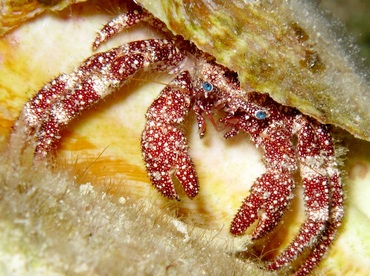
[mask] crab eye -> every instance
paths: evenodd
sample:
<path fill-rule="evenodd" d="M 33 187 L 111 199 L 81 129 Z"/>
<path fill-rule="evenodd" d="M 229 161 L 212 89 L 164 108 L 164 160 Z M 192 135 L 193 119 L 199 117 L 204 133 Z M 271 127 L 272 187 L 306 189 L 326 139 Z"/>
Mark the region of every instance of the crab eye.
<path fill-rule="evenodd" d="M 213 86 L 212 84 L 208 82 L 204 82 L 202 86 L 205 91 L 209 92 L 213 90 Z"/>
<path fill-rule="evenodd" d="M 256 118 L 261 120 L 266 119 L 268 115 L 266 111 L 262 110 L 258 110 L 257 112 L 256 110 L 255 116 Z"/>

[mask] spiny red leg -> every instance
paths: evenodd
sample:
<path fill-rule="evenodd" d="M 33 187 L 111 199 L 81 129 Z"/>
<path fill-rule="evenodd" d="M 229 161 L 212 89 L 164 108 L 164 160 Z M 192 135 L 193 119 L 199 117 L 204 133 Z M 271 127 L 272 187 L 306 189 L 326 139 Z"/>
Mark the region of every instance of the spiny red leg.
<path fill-rule="evenodd" d="M 190 93 L 192 88 L 190 76 L 188 72 L 184 72 L 176 78 L 163 90 L 158 98 L 153 103 L 148 110 L 146 115 L 147 121 L 142 137 L 142 150 L 148 173 L 153 184 L 163 195 L 171 199 L 178 198 L 172 179 L 174 173 L 185 190 L 188 196 L 192 198 L 198 194 L 198 182 L 195 170 L 192 162 L 188 154 L 188 147 L 185 135 L 179 127 L 184 118 L 188 113 L 191 106 Z"/>
<path fill-rule="evenodd" d="M 32 99 L 28 101 L 24 107 L 19 119 L 15 124 L 15 128 L 18 128 L 19 123 L 23 123 L 25 128 L 26 135 L 31 135 L 38 130 L 41 121 L 46 118 L 49 113 L 50 109 L 55 102 L 66 92 L 66 83 L 70 77 L 66 74 L 61 75 L 50 83 L 44 86 Z"/>
<path fill-rule="evenodd" d="M 28 115 L 30 106 L 26 106 L 25 116 L 20 118 L 27 122 L 34 121 L 40 126 L 37 135 L 38 145 L 37 143 L 36 154 L 41 158 L 45 156 L 55 147 L 55 143 L 60 139 L 59 135 L 61 128 L 68 124 L 71 120 L 75 118 L 84 110 L 92 106 L 107 95 L 111 93 L 124 83 L 127 79 L 141 69 L 168 70 L 175 68 L 186 57 L 174 45 L 172 41 L 152 39 L 154 40 L 137 41 L 132 42 L 104 53 L 97 54 L 88 59 L 74 72 L 66 78 L 65 82 L 60 87 L 60 98 L 54 101 L 48 106 L 49 110 L 45 110 L 45 106 L 41 105 L 41 102 L 37 103 L 38 95 L 30 102 L 38 104 L 38 106 L 31 106 L 31 111 L 35 113 L 34 109 L 40 108 L 40 111 L 44 110 L 46 115 L 42 118 L 32 118 Z M 49 94 L 54 98 L 52 89 Z"/>
<path fill-rule="evenodd" d="M 47 118 L 41 126 L 37 137 L 38 141 L 36 149 L 37 158 L 44 158 L 48 153 L 54 149 L 56 143 L 60 138 L 59 134 L 61 129 L 68 124 L 71 120 L 79 115 L 82 110 L 91 106 L 99 101 L 101 97 L 95 90 L 93 81 L 90 79 L 79 85 L 78 89 L 70 93 L 61 100 L 56 103 L 52 108 Z"/>
<path fill-rule="evenodd" d="M 165 24 L 153 17 L 153 15 L 149 13 L 139 6 L 135 5 L 137 8 L 130 10 L 126 13 L 120 15 L 113 19 L 105 25 L 103 27 L 98 34 L 93 44 L 93 49 L 95 50 L 103 43 L 112 37 L 119 33 L 125 29 L 137 24 L 141 22 L 147 22 L 153 26 L 158 30 L 167 31 Z"/>
<path fill-rule="evenodd" d="M 294 182 L 287 173 L 275 172 L 267 172 L 257 179 L 251 189 L 251 194 L 244 200 L 242 205 L 234 219 L 231 225 L 231 234 L 242 234 L 258 217 L 261 217 L 258 224 L 252 235 L 253 240 L 263 236 L 274 228 L 283 214 L 289 202 L 292 197 L 291 193 L 294 187 Z"/>
<path fill-rule="evenodd" d="M 238 212 L 232 223 L 230 231 L 234 234 L 241 234 L 259 217 L 260 220 L 252 235 L 254 239 L 261 238 L 275 227 L 284 213 L 289 203 L 293 196 L 292 192 L 295 186 L 294 182 L 291 175 L 296 169 L 293 146 L 290 140 L 290 130 L 279 124 L 275 124 L 268 128 L 267 127 L 262 135 L 251 135 L 257 145 L 262 145 L 265 151 L 264 155 L 267 172 L 258 179 L 251 188 L 251 194 L 245 199 L 241 208 Z M 251 129 L 254 129 L 256 124 L 250 123 L 250 117 L 238 116 L 238 121 L 234 122 L 235 129 L 231 132 L 227 133 L 227 137 L 231 137 L 237 132 L 239 128 L 251 133 Z M 232 122 L 229 118 L 227 122 Z"/>
<path fill-rule="evenodd" d="M 343 199 L 343 190 L 340 173 L 336 159 L 334 145 L 330 134 L 327 129 L 325 125 L 321 125 L 316 128 L 316 134 L 320 142 L 321 147 L 323 154 L 326 158 L 325 162 L 326 166 L 325 168 L 329 179 L 330 201 L 330 225 L 335 228 L 338 228 L 341 224 L 342 219 L 344 214 Z"/>
<path fill-rule="evenodd" d="M 88 59 L 73 73 L 69 75 L 63 74 L 54 80 L 37 93 L 35 97 L 26 104 L 18 120 L 15 124 L 12 136 L 17 133 L 25 136 L 27 141 L 35 132 L 39 131 L 41 122 L 47 119 L 51 109 L 56 102 L 63 96 L 67 94 L 90 76 L 104 74 L 104 68 L 107 67 L 114 57 L 115 51 L 107 51 L 109 52 L 96 54 Z M 167 32 L 166 26 L 160 21 L 144 10 L 139 6 L 135 5 L 135 9 L 130 10 L 125 14 L 119 16 L 108 23 L 103 28 L 99 33 L 93 44 L 93 49 L 98 48 L 100 44 L 124 29 L 134 25 L 142 21 L 147 21 L 156 28 Z M 166 65 L 161 68 L 158 66 L 157 70 L 163 70 Z M 173 58 L 176 62 L 177 57 Z"/>
<path fill-rule="evenodd" d="M 137 24 L 142 21 L 145 21 L 154 16 L 148 13 L 138 6 L 135 10 L 130 10 L 126 13 L 122 14 L 117 17 L 113 19 L 104 26 L 98 34 L 93 44 L 93 50 L 97 49 L 101 44 L 120 32 L 124 29 Z"/>
<path fill-rule="evenodd" d="M 308 246 L 317 241 L 325 228 L 329 218 L 329 184 L 330 180 L 327 176 L 325 165 L 326 158 L 322 156 L 320 141 L 310 124 L 303 116 L 299 116 L 295 122 L 298 136 L 298 153 L 301 173 L 304 191 L 304 196 L 306 212 L 306 217 L 305 221 L 301 227 L 298 234 L 290 245 L 278 257 L 275 261 L 267 267 L 271 270 L 275 270 L 292 261 Z"/>
<path fill-rule="evenodd" d="M 200 105 L 194 104 L 193 109 L 194 113 L 195 111 L 198 127 L 198 133 L 200 138 L 204 137 L 206 130 L 206 124 L 205 119 L 202 113 L 203 113 L 203 110 L 198 106 Z"/>
<path fill-rule="evenodd" d="M 23 122 L 25 129 L 27 135 L 31 135 L 38 131 L 42 122 L 48 118 L 52 106 L 72 90 L 77 89 L 82 80 L 87 78 L 92 75 L 97 74 L 107 66 L 112 63 L 116 56 L 116 51 L 111 51 L 109 52 L 96 54 L 85 60 L 84 62 L 76 71 L 69 75 L 63 74 L 44 86 L 29 102 L 27 102 L 16 124 L 16 128 L 19 122 Z"/>
<path fill-rule="evenodd" d="M 262 145 L 265 151 L 264 156 L 267 172 L 258 179 L 252 187 L 250 195 L 246 198 L 232 223 L 231 229 L 231 233 L 236 234 L 241 234 L 258 218 L 256 214 L 260 214 L 260 220 L 252 235 L 254 239 L 263 237 L 276 226 L 293 196 L 292 192 L 295 186 L 294 182 L 291 175 L 296 169 L 295 155 L 292 143 L 290 139 L 291 135 L 290 130 L 281 124 L 273 124 L 264 130 L 263 134 L 252 134 L 252 138 L 257 145 Z M 256 128 L 257 123 L 251 123 L 249 116 L 238 116 L 238 121 L 234 122 L 235 129 L 232 131 L 236 133 L 239 128 L 249 133 Z M 228 137 L 233 134 L 227 133 Z"/>
<path fill-rule="evenodd" d="M 344 212 L 342 187 L 340 175 L 335 159 L 335 154 L 332 139 L 325 126 L 318 126 L 316 132 L 320 142 L 322 153 L 326 158 L 327 169 L 326 169 L 330 180 L 329 184 L 330 192 L 330 215 L 329 221 L 325 230 L 317 243 L 305 262 L 296 273 L 297 276 L 301 276 L 308 275 L 312 270 L 322 259 L 335 237 L 338 228 L 340 227 Z"/>

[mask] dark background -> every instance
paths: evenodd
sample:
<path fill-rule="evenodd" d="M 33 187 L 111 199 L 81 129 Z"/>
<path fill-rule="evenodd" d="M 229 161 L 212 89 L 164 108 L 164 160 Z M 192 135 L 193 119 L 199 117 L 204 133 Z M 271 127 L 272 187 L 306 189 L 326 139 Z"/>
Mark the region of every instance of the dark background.
<path fill-rule="evenodd" d="M 321 8 L 326 11 L 332 17 L 340 21 L 344 24 L 347 31 L 354 39 L 360 47 L 360 51 L 359 55 L 364 58 L 364 65 L 368 68 L 370 68 L 370 0 L 317 0 Z"/>

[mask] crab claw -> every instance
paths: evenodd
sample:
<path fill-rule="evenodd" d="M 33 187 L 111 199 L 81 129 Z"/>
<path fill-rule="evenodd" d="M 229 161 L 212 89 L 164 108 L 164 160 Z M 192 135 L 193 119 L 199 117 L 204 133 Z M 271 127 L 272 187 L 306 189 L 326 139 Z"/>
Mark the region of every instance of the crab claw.
<path fill-rule="evenodd" d="M 189 73 L 185 71 L 173 80 L 161 93 L 149 108 L 146 114 L 147 122 L 141 139 L 143 156 L 146 163 L 146 169 L 153 185 L 165 196 L 171 199 L 179 199 L 171 175 L 175 175 L 184 189 L 187 195 L 191 198 L 197 195 L 199 190 L 197 177 L 194 166 L 188 152 L 188 147 L 186 137 L 179 127 L 184 118 L 188 113 L 191 107 L 190 95 L 191 87 L 190 77 Z"/>
<path fill-rule="evenodd" d="M 242 205 L 234 219 L 231 226 L 230 233 L 237 235 L 243 233 L 252 223 L 260 217 L 259 222 L 252 235 L 252 239 L 256 239 L 262 237 L 274 228 L 279 221 L 292 197 L 292 191 L 295 187 L 294 182 L 289 176 L 288 174 L 268 172 L 258 178 L 251 189 L 251 194 L 244 200 Z"/>

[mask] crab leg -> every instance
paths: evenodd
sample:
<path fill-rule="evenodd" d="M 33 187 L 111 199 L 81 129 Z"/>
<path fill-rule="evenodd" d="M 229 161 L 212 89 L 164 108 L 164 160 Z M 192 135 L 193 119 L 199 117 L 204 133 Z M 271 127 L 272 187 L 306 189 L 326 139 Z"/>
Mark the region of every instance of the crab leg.
<path fill-rule="evenodd" d="M 285 265 L 293 260 L 307 247 L 317 242 L 317 238 L 324 230 L 329 219 L 329 209 L 330 205 L 329 200 L 329 191 L 330 179 L 327 175 L 327 163 L 326 165 L 327 158 L 321 156 L 322 153 L 319 138 L 308 121 L 301 116 L 296 119 L 296 125 L 298 140 L 298 151 L 300 158 L 300 167 L 304 191 L 304 196 L 306 211 L 306 219 L 297 235 L 289 246 L 278 257 L 275 261 L 268 266 L 268 269 L 275 270 Z M 308 267 L 312 266 L 309 263 Z"/>
<path fill-rule="evenodd" d="M 287 206 L 291 197 L 291 192 L 294 187 L 294 182 L 289 175 L 270 171 L 264 174 L 256 180 L 251 189 L 251 194 L 244 200 L 242 205 L 237 214 L 233 220 L 230 231 L 233 234 L 237 235 L 243 233 L 253 222 L 259 218 L 260 211 L 263 211 L 258 224 L 252 235 L 253 240 L 259 238 L 265 235 L 273 229 L 277 225 Z"/>
<path fill-rule="evenodd" d="M 118 16 L 114 18 L 106 24 L 103 27 L 98 34 L 93 44 L 92 48 L 95 50 L 103 43 L 119 33 L 125 29 L 135 25 L 141 22 L 147 22 L 151 25 L 157 30 L 160 30 L 164 32 L 169 32 L 165 24 L 156 18 L 151 14 L 139 6 L 135 5 L 135 9 L 131 9 L 125 13 Z"/>
<path fill-rule="evenodd" d="M 104 53 L 99 53 L 88 58 L 84 62 L 76 71 L 69 75 L 63 74 L 44 86 L 29 102 L 27 102 L 19 119 L 13 128 L 23 127 L 19 124 L 23 122 L 29 131 L 24 133 L 26 137 L 30 137 L 38 128 L 40 122 L 46 118 L 55 102 L 60 99 L 60 97 L 68 93 L 69 87 L 78 86 L 82 79 L 85 79 L 89 76 L 96 74 L 112 62 L 116 55 L 115 49 Z M 93 44 L 93 49 L 95 50 L 104 42 L 124 29 L 137 24 L 142 21 L 147 21 L 157 27 L 162 24 L 162 28 L 165 28 L 163 23 L 156 19 L 150 14 L 135 4 L 136 9 L 130 10 L 127 13 L 120 15 L 109 22 L 104 26 L 98 34 Z"/>
<path fill-rule="evenodd" d="M 97 54 L 89 58 L 78 68 L 71 75 L 63 75 L 45 86 L 25 107 L 19 120 L 21 120 L 25 129 L 25 133 L 31 133 L 37 129 L 36 137 L 37 141 L 36 154 L 39 158 L 45 157 L 55 146 L 56 142 L 60 139 L 59 134 L 61 129 L 80 114 L 84 110 L 94 105 L 100 100 L 114 91 L 139 70 L 149 70 L 167 71 L 176 68 L 185 57 L 175 46 L 173 41 L 161 40 L 152 39 L 154 40 L 138 41 L 132 42 L 104 53 Z M 60 95 L 62 95 L 61 99 L 55 100 Z"/>
<path fill-rule="evenodd" d="M 330 218 L 327 227 L 305 262 L 296 273 L 297 276 L 301 276 L 309 274 L 315 266 L 319 263 L 334 239 L 338 228 L 340 227 L 344 212 L 342 187 L 340 175 L 335 159 L 335 154 L 331 136 L 324 126 L 320 126 L 317 131 L 317 137 L 319 138 L 323 153 L 326 157 L 327 171 L 328 171 L 330 194 Z"/>
<path fill-rule="evenodd" d="M 198 182 L 195 170 L 192 162 L 188 153 L 188 147 L 185 135 L 179 127 L 191 108 L 191 81 L 189 72 L 185 71 L 173 80 L 161 93 L 149 108 L 146 114 L 147 122 L 141 139 L 143 156 L 146 163 L 147 171 L 153 185 L 165 196 L 172 199 L 178 199 L 172 179 L 172 173 L 176 176 L 187 194 L 191 198 L 197 195 L 198 191 Z"/>
<path fill-rule="evenodd" d="M 137 6 L 137 8 L 126 12 L 114 18 L 106 24 L 103 27 L 98 33 L 96 39 L 94 40 L 92 48 L 95 50 L 103 43 L 120 32 L 127 28 L 137 24 L 143 21 L 146 21 L 153 17 L 152 15 L 142 9 L 141 7 Z"/>
<path fill-rule="evenodd" d="M 85 60 L 81 66 L 69 75 L 65 74 L 62 74 L 47 84 L 31 99 L 26 103 L 22 111 L 18 120 L 15 124 L 15 129 L 22 123 L 24 124 L 26 136 L 30 136 L 37 132 L 42 122 L 47 119 L 51 109 L 57 101 L 65 95 L 69 93 L 71 89 L 78 87 L 82 79 L 85 79 L 92 75 L 96 74 L 111 63 L 116 56 L 115 52 L 100 53 L 92 56 Z"/>
<path fill-rule="evenodd" d="M 264 146 L 265 152 L 264 156 L 266 165 L 267 172 L 257 179 L 251 189 L 251 194 L 244 200 L 242 205 L 235 217 L 231 225 L 230 232 L 235 235 L 243 233 L 255 220 L 260 219 L 258 224 L 252 235 L 253 239 L 261 238 L 269 232 L 276 226 L 293 196 L 292 194 L 295 184 L 290 173 L 296 169 L 295 163 L 293 146 L 289 138 L 290 136 L 289 131 L 282 126 L 277 126 L 268 130 L 262 136 L 264 141 L 260 143 Z M 258 139 L 252 135 L 252 139 Z M 245 131 L 247 131 L 247 126 L 245 126 Z"/>

